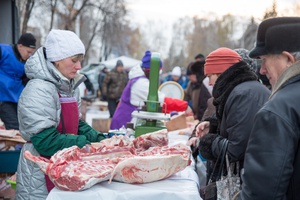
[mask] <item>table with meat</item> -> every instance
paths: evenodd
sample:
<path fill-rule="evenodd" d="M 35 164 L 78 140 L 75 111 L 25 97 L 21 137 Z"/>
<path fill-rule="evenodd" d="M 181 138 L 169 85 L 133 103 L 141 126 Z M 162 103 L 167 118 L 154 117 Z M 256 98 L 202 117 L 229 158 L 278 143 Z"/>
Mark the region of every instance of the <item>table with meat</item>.
<path fill-rule="evenodd" d="M 156 198 L 161 199 L 201 199 L 199 195 L 199 182 L 198 177 L 195 171 L 195 164 L 192 158 L 190 148 L 185 144 L 189 136 L 181 133 L 190 132 L 190 130 L 184 129 L 176 131 L 163 130 L 158 131 L 142 135 L 132 140 L 125 136 L 120 135 L 111 137 L 100 142 L 87 145 L 81 149 L 75 146 L 61 150 L 51 157 L 49 160 L 44 158 L 31 155 L 30 152 L 25 152 L 25 157 L 39 165 L 42 171 L 47 174 L 56 187 L 48 195 L 47 200 L 76 199 L 129 199 L 143 198 L 144 200 Z"/>

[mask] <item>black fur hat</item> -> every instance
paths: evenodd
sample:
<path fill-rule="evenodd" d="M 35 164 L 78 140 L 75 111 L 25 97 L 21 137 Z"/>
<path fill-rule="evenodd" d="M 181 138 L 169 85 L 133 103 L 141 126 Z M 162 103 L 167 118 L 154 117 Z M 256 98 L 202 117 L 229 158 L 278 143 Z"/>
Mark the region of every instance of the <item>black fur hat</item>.
<path fill-rule="evenodd" d="M 202 74 L 200 75 L 204 74 L 204 67 L 205 61 L 203 60 L 199 60 L 201 61 L 196 61 L 190 64 L 189 66 L 191 70 L 192 73 L 195 74 Z"/>
<path fill-rule="evenodd" d="M 187 76 L 194 74 L 196 74 L 191 71 L 191 64 L 192 66 L 193 62 L 190 63 L 189 64 L 186 71 L 186 75 L 189 75 Z"/>
<path fill-rule="evenodd" d="M 277 17 L 275 18 L 271 18 L 264 21 L 259 25 L 257 34 L 256 45 L 250 52 L 249 55 L 252 58 L 257 58 L 262 55 L 282 53 L 280 52 L 284 51 L 293 52 L 300 51 L 300 17 Z"/>
<path fill-rule="evenodd" d="M 205 56 L 202 54 L 197 54 L 194 59 L 196 60 L 197 59 L 201 60 L 205 60 Z"/>

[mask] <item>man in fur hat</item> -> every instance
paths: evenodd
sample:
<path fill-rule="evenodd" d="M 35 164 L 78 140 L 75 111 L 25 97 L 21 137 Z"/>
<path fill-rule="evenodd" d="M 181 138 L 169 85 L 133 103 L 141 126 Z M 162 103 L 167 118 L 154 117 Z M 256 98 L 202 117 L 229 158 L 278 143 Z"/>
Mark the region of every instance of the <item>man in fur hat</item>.
<path fill-rule="evenodd" d="M 185 91 L 184 99 L 187 101 L 191 100 L 192 103 L 191 103 L 193 111 L 195 115 L 194 117 L 200 121 L 207 107 L 207 100 L 211 97 L 212 91 L 212 87 L 208 82 L 208 77 L 205 77 L 204 72 L 204 68 L 205 60 L 196 60 L 196 61 L 189 64 L 187 68 L 187 74 L 190 81 L 189 82 L 187 87 Z"/>
<path fill-rule="evenodd" d="M 251 51 L 249 56 L 253 58 L 259 58 L 262 60 L 260 73 L 267 76 L 272 86 L 272 92 L 269 100 L 264 106 L 256 115 L 245 156 L 244 169 L 242 176 L 243 186 L 238 199 L 248 200 L 252 199 L 259 200 L 273 199 L 295 200 L 300 199 L 300 191 L 299 189 L 300 181 L 300 106 L 299 102 L 300 96 L 299 90 L 300 86 L 300 17 L 279 17 L 265 20 L 258 27 L 256 46 Z"/>

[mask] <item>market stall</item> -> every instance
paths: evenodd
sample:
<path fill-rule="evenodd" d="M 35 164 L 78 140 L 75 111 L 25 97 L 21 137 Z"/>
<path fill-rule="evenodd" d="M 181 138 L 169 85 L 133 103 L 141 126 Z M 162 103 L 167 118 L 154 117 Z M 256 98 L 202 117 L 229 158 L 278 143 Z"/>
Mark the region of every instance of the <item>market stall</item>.
<path fill-rule="evenodd" d="M 15 175 L 14 175 L 17 170 L 17 167 L 20 154 L 20 150 L 22 146 L 26 141 L 22 138 L 18 130 L 6 130 L 0 121 L 0 161 L 1 159 L 0 168 L 0 199 L 14 199 L 15 197 L 15 189 L 14 189 L 16 185 L 15 180 Z"/>
<path fill-rule="evenodd" d="M 107 181 L 99 183 L 88 189 L 83 191 L 78 191 L 74 192 L 70 191 L 63 191 L 55 188 L 48 194 L 47 200 L 58 200 L 71 199 L 75 200 L 88 199 L 107 199 L 114 200 L 131 199 L 135 199 L 152 200 L 156 198 L 159 199 L 174 199 L 172 200 L 183 199 L 181 200 L 188 199 L 201 200 L 199 193 L 199 184 L 198 177 L 194 169 L 195 165 L 193 161 L 192 164 L 183 170 L 168 178 L 163 180 L 144 184 L 131 184 L 116 182 L 114 181 L 109 184 Z M 189 136 L 182 134 L 181 130 L 169 132 L 169 146 L 181 143 L 185 144 Z"/>

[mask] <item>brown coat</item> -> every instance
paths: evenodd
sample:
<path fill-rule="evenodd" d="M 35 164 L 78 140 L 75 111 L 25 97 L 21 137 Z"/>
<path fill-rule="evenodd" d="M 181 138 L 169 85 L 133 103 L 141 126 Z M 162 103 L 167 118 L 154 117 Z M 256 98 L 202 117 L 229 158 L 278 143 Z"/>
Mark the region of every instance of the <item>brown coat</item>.
<path fill-rule="evenodd" d="M 189 81 L 188 85 L 184 92 L 185 93 L 184 98 L 185 101 L 187 101 L 191 100 L 192 102 L 192 109 L 194 113 L 194 114 L 196 117 L 199 109 L 198 108 L 198 106 L 199 99 L 201 88 L 199 87 L 195 88 L 194 89 L 192 84 L 191 81 Z"/>
<path fill-rule="evenodd" d="M 216 110 L 214 105 L 213 104 L 213 97 L 212 97 L 208 99 L 207 102 L 207 107 L 205 111 L 201 120 L 202 121 L 203 121 L 208 118 L 212 116 L 215 111 Z"/>

